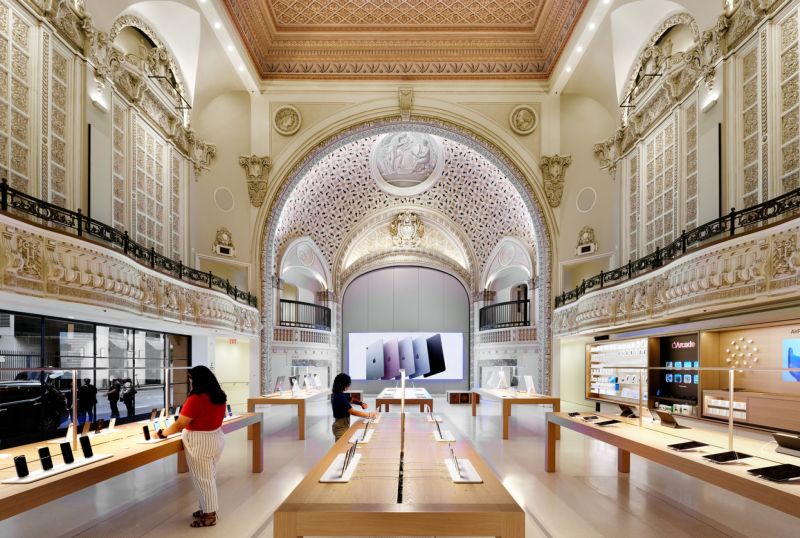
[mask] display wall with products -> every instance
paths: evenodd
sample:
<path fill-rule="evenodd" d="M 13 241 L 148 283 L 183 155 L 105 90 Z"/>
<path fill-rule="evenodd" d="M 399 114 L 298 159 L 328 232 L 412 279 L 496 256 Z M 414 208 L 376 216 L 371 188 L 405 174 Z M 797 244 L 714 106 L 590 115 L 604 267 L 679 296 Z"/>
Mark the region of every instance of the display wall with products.
<path fill-rule="evenodd" d="M 642 400 L 647 402 L 649 393 L 647 371 L 641 369 L 647 367 L 653 362 L 657 362 L 660 350 L 658 344 L 658 339 L 650 338 L 604 342 L 597 342 L 586 346 L 586 398 L 627 404 L 639 402 L 640 384 L 642 389 Z"/>

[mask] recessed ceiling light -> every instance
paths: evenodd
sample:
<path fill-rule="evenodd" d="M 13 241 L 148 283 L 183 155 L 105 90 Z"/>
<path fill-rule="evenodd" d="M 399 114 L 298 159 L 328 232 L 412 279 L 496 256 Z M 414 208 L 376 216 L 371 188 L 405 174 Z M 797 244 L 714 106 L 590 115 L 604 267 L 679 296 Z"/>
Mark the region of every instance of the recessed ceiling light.
<path fill-rule="evenodd" d="M 611 0 L 603 0 L 603 3 L 606 5 L 610 4 Z M 200 0 L 203 2 L 206 0 Z"/>
<path fill-rule="evenodd" d="M 565 70 L 569 73 L 570 72 L 572 72 L 572 68 L 569 66 L 567 66 Z"/>
<path fill-rule="evenodd" d="M 221 29 L 222 27 L 222 26 L 221 22 L 218 21 L 214 23 L 214 28 L 217 29 Z"/>
<path fill-rule="evenodd" d="M 227 47 L 227 51 L 229 52 L 233 52 L 234 50 L 234 49 L 233 45 L 228 45 Z"/>
<path fill-rule="evenodd" d="M 582 53 L 584 50 L 585 49 L 581 46 L 577 46 L 576 48 L 577 52 Z"/>
<path fill-rule="evenodd" d="M 588 27 L 589 30 L 595 30 L 596 28 L 596 24 L 592 22 L 592 23 L 589 24 Z"/>
<path fill-rule="evenodd" d="M 243 72 L 245 69 L 244 65 L 240 65 L 238 69 L 239 69 L 240 72 Z"/>

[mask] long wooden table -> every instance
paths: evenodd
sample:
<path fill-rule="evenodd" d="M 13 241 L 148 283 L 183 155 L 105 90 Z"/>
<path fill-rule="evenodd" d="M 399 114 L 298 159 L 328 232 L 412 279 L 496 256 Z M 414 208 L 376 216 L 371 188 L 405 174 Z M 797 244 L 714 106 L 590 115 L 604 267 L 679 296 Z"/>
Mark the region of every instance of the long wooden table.
<path fill-rule="evenodd" d="M 424 412 L 426 404 L 433 411 L 433 399 L 427 389 L 421 388 L 405 388 L 405 405 L 419 405 L 420 412 Z M 376 398 L 376 409 L 380 410 L 382 405 L 388 413 L 391 404 L 397 405 L 401 404 L 401 388 L 384 388 Z"/>
<path fill-rule="evenodd" d="M 358 450 L 362 457 L 350 482 L 342 484 L 319 483 L 319 479 L 337 455 L 347 452 L 350 437 L 364 426 L 361 421 L 355 423 L 311 471 L 275 512 L 274 536 L 282 538 L 319 535 L 330 536 L 490 536 L 520 538 L 524 536 L 524 512 L 466 440 L 458 440 L 453 446 L 459 458 L 468 458 L 484 481 L 480 484 L 453 484 L 443 463 L 448 453 L 447 443 L 436 442 L 433 437 L 433 426 L 418 414 L 406 416 L 401 500 L 400 455 L 400 417 L 396 414 L 383 414 L 369 443 L 359 446 Z"/>
<path fill-rule="evenodd" d="M 502 402 L 503 440 L 509 439 L 509 419 L 512 413 L 512 405 L 551 405 L 554 412 L 560 412 L 560 398 L 548 395 L 530 394 L 523 392 L 519 392 L 512 390 L 490 389 L 477 388 L 472 390 L 471 395 L 472 415 L 474 418 L 477 414 L 477 405 L 480 399 Z M 556 434 L 558 439 L 559 432 L 557 430 Z"/>
<path fill-rule="evenodd" d="M 331 390 L 303 390 L 294 396 L 290 391 L 248 398 L 247 403 L 248 412 L 253 413 L 257 405 L 297 405 L 298 429 L 299 440 L 305 440 L 305 434 L 306 403 L 327 398 L 331 394 Z"/>
<path fill-rule="evenodd" d="M 555 427 L 562 426 L 617 447 L 618 451 L 617 470 L 621 473 L 630 473 L 630 455 L 634 454 L 728 490 L 796 517 L 800 517 L 800 487 L 792 483 L 775 483 L 757 478 L 747 473 L 747 469 L 751 469 L 784 463 L 800 464 L 799 458 L 775 452 L 765 440 L 746 438 L 735 438 L 734 450 L 754 456 L 734 464 L 720 465 L 704 461 L 702 455 L 728 451 L 728 437 L 726 432 L 692 428 L 675 429 L 663 427 L 643 418 L 643 427 L 638 426 L 638 419 L 626 419 L 616 416 L 596 414 L 602 418 L 621 420 L 620 424 L 602 427 L 584 421 L 579 417 L 570 417 L 564 413 L 547 413 L 547 442 L 545 456 L 545 471 L 556 472 L 556 456 Z M 692 452 L 679 452 L 668 449 L 668 445 L 690 440 L 702 442 L 711 445 Z"/>
<path fill-rule="evenodd" d="M 133 423 L 115 427 L 119 432 L 92 437 L 93 453 L 98 454 L 113 454 L 112 457 L 28 484 L 0 484 L 0 520 L 10 517 L 94 485 L 113 477 L 174 454 L 178 454 L 178 472 L 187 472 L 181 436 L 177 436 L 154 444 L 136 444 L 143 438 L 141 424 Z M 246 414 L 223 423 L 221 429 L 226 434 L 246 427 L 253 434 L 251 467 L 253 473 L 261 473 L 263 469 L 263 448 L 261 440 L 261 414 Z M 40 442 L 0 451 L 6 458 L 0 459 L 0 481 L 16 476 L 13 457 L 25 454 L 30 471 L 39 468 L 37 448 L 45 444 Z M 49 445 L 55 463 L 62 463 L 58 445 Z M 76 459 L 82 457 L 80 447 L 74 451 Z"/>

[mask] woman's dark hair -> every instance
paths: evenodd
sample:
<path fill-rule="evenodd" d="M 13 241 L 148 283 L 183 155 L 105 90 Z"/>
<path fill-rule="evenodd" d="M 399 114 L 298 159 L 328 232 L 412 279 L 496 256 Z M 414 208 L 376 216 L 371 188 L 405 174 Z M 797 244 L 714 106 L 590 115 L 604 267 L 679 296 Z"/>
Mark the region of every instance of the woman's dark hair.
<path fill-rule="evenodd" d="M 351 384 L 351 379 L 349 375 L 344 373 L 340 373 L 335 376 L 333 381 L 332 388 L 332 393 L 340 393 L 347 389 Z"/>
<path fill-rule="evenodd" d="M 227 396 L 221 387 L 218 381 L 210 369 L 205 366 L 200 365 L 192 368 L 187 372 L 191 379 L 191 388 L 190 395 L 201 394 L 208 394 L 210 400 L 212 404 L 225 404 L 227 400 Z"/>

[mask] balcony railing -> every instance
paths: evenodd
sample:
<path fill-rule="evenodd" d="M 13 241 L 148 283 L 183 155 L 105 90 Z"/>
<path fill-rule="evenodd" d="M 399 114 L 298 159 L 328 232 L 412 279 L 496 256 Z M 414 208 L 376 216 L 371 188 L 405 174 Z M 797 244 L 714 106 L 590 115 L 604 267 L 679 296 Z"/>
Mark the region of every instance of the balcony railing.
<path fill-rule="evenodd" d="M 615 284 L 655 269 L 684 255 L 690 247 L 698 246 L 712 240 L 735 236 L 739 233 L 751 232 L 769 224 L 774 224 L 778 217 L 796 215 L 800 206 L 800 187 L 760 204 L 738 211 L 732 208 L 730 213 L 700 226 L 689 231 L 684 230 L 676 240 L 662 248 L 657 247 L 655 251 L 637 260 L 629 260 L 627 264 L 607 272 L 602 271 L 597 275 L 584 280 L 572 290 L 562 293 L 555 298 L 555 308 L 559 307 L 574 301 L 590 291 L 603 288 L 606 284 Z"/>
<path fill-rule="evenodd" d="M 479 328 L 481 331 L 486 330 L 498 329 L 511 327 L 530 326 L 529 300 L 514 301 L 499 303 L 483 307 L 479 312 Z"/>
<path fill-rule="evenodd" d="M 95 240 L 122 253 L 141 264 L 182 281 L 216 290 L 222 291 L 238 301 L 257 308 L 257 299 L 255 295 L 230 284 L 230 282 L 209 272 L 205 272 L 183 265 L 182 260 L 175 261 L 130 239 L 127 231 L 121 231 L 84 215 L 80 209 L 72 211 L 36 198 L 9 186 L 5 177 L 0 182 L 0 210 L 16 216 L 23 215 L 33 218 L 34 222 L 61 232 L 68 231 L 79 237 Z"/>
<path fill-rule="evenodd" d="M 280 299 L 280 316 L 279 325 L 289 327 L 297 327 L 331 331 L 331 312 L 330 308 L 310 303 Z"/>

